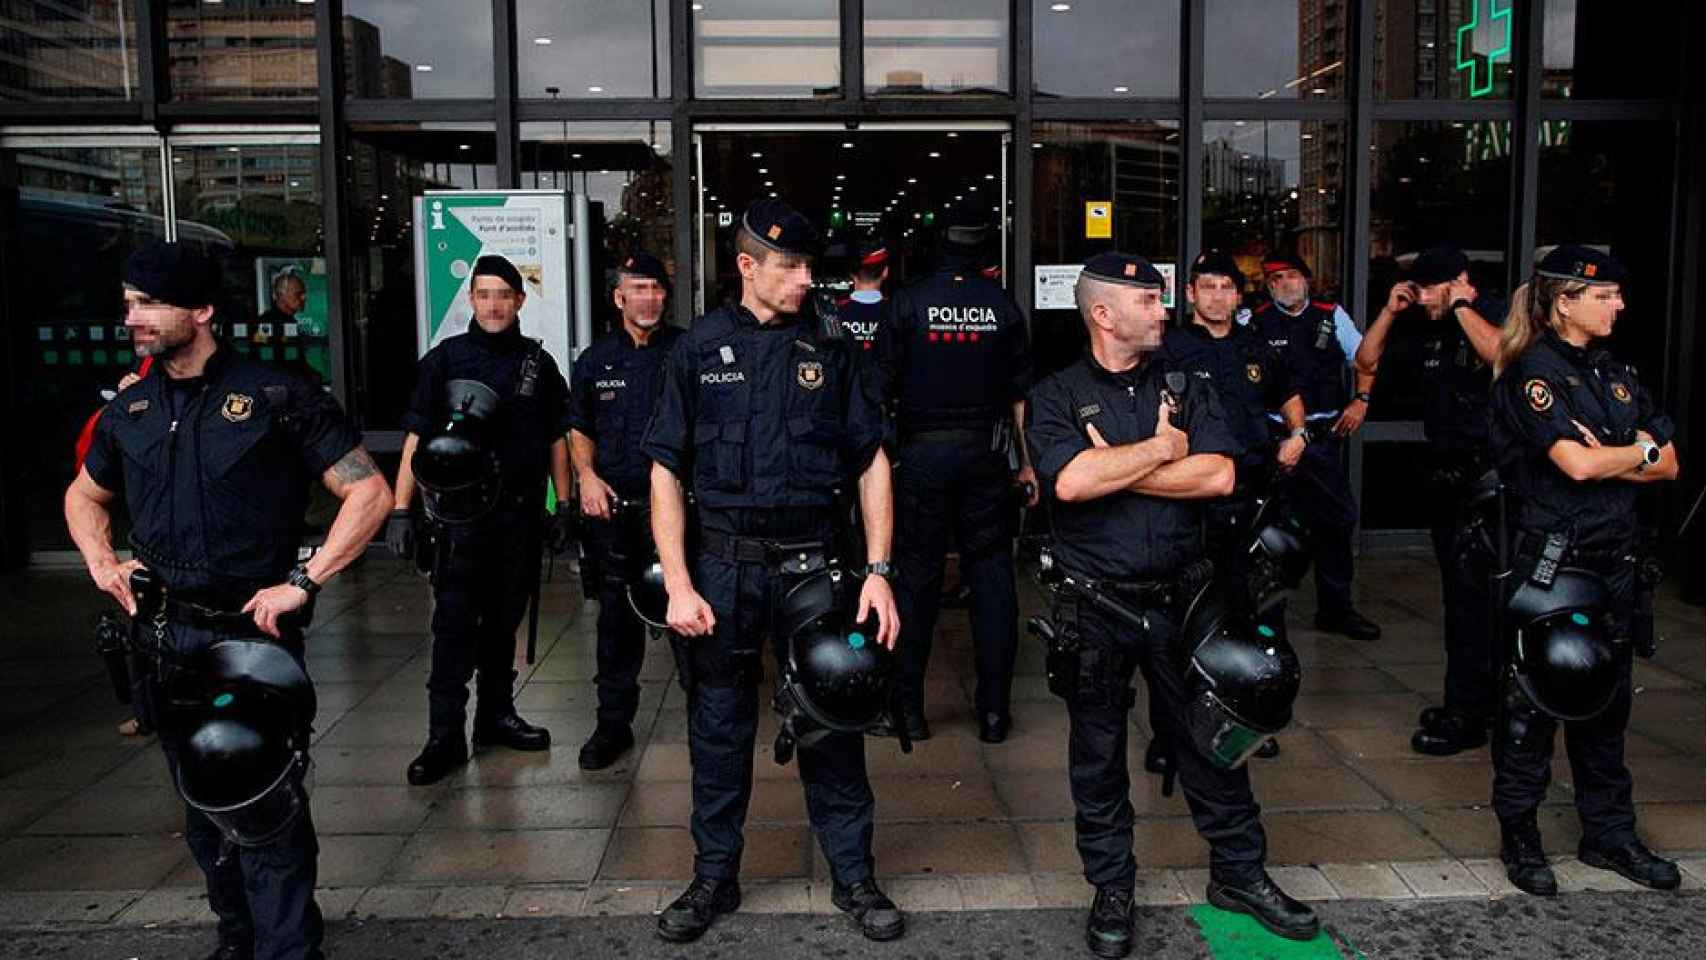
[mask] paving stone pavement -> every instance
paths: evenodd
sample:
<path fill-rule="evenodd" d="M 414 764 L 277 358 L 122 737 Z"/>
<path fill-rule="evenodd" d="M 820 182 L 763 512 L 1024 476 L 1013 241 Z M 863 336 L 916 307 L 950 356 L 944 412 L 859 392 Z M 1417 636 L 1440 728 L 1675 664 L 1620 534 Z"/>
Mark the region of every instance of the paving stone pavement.
<path fill-rule="evenodd" d="M 321 594 L 308 659 L 319 693 L 313 802 L 322 845 L 320 903 L 331 918 L 595 917 L 650 914 L 671 897 L 691 872 L 685 709 L 666 644 L 648 644 L 636 748 L 609 770 L 587 774 L 575 762 L 580 742 L 593 729 L 594 616 L 564 564 L 545 590 L 537 664 L 520 664 L 517 701 L 526 716 L 553 729 L 555 748 L 544 755 L 487 751 L 438 786 L 406 787 L 402 772 L 424 737 L 431 598 L 426 583 L 376 552 Z M 1368 645 L 1313 632 L 1308 583 L 1294 606 L 1292 636 L 1305 665 L 1304 689 L 1278 759 L 1252 762 L 1276 877 L 1298 896 L 1320 901 L 1405 902 L 1512 897 L 1499 865 L 1486 750 L 1446 759 L 1417 757 L 1407 746 L 1417 711 L 1438 699 L 1442 675 L 1437 574 L 1428 555 L 1391 551 L 1362 558 L 1358 605 L 1386 628 L 1382 640 Z M 0 578 L 0 926 L 165 928 L 209 922 L 197 874 L 181 838 L 182 815 L 156 746 L 114 732 L 124 715 L 90 646 L 90 624 L 103 603 L 80 571 L 32 570 Z M 1040 645 L 1022 639 L 1011 740 L 1000 745 L 979 744 L 971 711 L 971 657 L 964 610 L 943 612 L 928 693 L 934 738 L 903 756 L 893 741 L 869 740 L 867 753 L 878 803 L 877 868 L 905 907 L 944 912 L 1085 906 L 1090 892 L 1079 872 L 1065 772 L 1065 706 L 1045 692 Z M 1661 655 L 1638 663 L 1629 756 L 1642 832 L 1653 847 L 1684 860 L 1690 890 L 1706 884 L 1706 614 L 1665 594 L 1660 602 Z M 748 913 L 829 913 L 826 866 L 810 835 L 795 770 L 771 762 L 772 717 L 762 722 L 745 863 Z M 1202 903 L 1207 849 L 1193 831 L 1181 797 L 1163 798 L 1154 777 L 1134 781 L 1141 901 L 1158 908 Z M 1560 739 L 1555 782 L 1540 823 L 1568 891 L 1628 891 L 1630 884 L 1570 859 L 1579 836 Z M 1133 712 L 1131 755 L 1136 770 L 1147 739 L 1142 702 Z M 1027 614 L 1040 599 L 1024 577 Z"/>

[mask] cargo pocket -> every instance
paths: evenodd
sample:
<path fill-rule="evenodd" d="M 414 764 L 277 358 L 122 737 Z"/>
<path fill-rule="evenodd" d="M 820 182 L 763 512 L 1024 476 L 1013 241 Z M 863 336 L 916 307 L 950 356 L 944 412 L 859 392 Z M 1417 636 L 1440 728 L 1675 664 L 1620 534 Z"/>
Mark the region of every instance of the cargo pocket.
<path fill-rule="evenodd" d="M 694 473 L 695 485 L 701 489 L 728 492 L 744 491 L 746 484 L 745 451 L 748 425 L 743 421 L 729 421 L 720 423 L 699 423 L 695 429 L 695 458 Z"/>

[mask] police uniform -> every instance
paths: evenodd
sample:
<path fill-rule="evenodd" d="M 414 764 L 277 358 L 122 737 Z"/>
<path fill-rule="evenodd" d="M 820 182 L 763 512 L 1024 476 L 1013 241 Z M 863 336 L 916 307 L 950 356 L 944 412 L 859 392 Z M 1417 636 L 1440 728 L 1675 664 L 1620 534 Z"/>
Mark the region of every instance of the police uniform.
<path fill-rule="evenodd" d="M 538 579 L 541 548 L 541 500 L 552 444 L 565 437 L 570 424 L 566 386 L 555 360 L 538 342 L 521 335 L 519 318 L 501 333 L 488 333 L 472 318 L 467 331 L 444 340 L 421 358 L 415 392 L 403 419 L 404 430 L 425 438 L 446 420 L 446 383 L 459 379 L 474 380 L 491 389 L 501 401 L 491 435 L 502 474 L 502 494 L 493 509 L 474 522 L 438 525 L 435 531 L 433 657 L 429 682 L 429 734 L 427 754 L 463 746 L 469 680 L 478 674 L 474 742 L 502 743 L 526 749 L 542 749 L 549 744 L 549 733 L 519 721 L 513 703 L 515 637 Z M 521 277 L 510 268 L 496 273 L 520 291 Z M 443 775 L 419 777 L 411 767 L 411 782 L 431 782 Z"/>
<path fill-rule="evenodd" d="M 1352 603 L 1353 535 L 1359 514 L 1346 470 L 1346 439 L 1333 434 L 1332 427 L 1353 396 L 1345 374 L 1361 337 L 1333 302 L 1309 299 L 1297 314 L 1290 314 L 1270 300 L 1254 311 L 1249 321 L 1254 330 L 1283 356 L 1304 401 L 1310 440 L 1297 466 L 1281 482 L 1289 502 L 1309 529 L 1317 589 L 1317 621 L 1323 625 L 1357 617 Z M 1301 262 L 1287 257 L 1264 265 L 1270 272 L 1278 266 L 1301 268 Z"/>
<path fill-rule="evenodd" d="M 1494 686 L 1487 586 L 1493 558 L 1464 536 L 1474 508 L 1471 499 L 1477 481 L 1492 467 L 1488 441 L 1488 398 L 1492 384 L 1491 368 L 1482 360 L 1456 317 L 1457 304 L 1451 304 L 1423 346 L 1423 426 L 1432 464 L 1430 536 L 1440 570 L 1445 621 L 1446 668 L 1443 712 L 1427 711 L 1412 744 L 1419 752 L 1450 753 L 1485 742 L 1482 731 L 1494 711 Z M 1411 267 L 1410 280 L 1424 287 L 1453 280 L 1469 268 L 1467 257 L 1454 247 L 1442 245 L 1424 252 Z M 1479 297 L 1467 305 L 1494 324 L 1503 319 L 1503 305 L 1488 297 Z"/>
<path fill-rule="evenodd" d="M 767 325 L 736 303 L 701 316 L 677 342 L 665 367 L 662 392 L 643 444 L 645 455 L 677 476 L 696 501 L 696 550 L 688 555 L 694 586 L 715 613 L 715 629 L 708 637 L 672 638 L 682 682 L 689 695 L 689 744 L 693 770 L 691 831 L 696 847 L 694 892 L 703 880 L 731 890 L 740 870 L 758 719 L 762 650 L 767 640 L 781 663 L 786 639 L 773 628 L 773 607 L 807 570 L 822 569 L 833 546 L 837 497 L 872 463 L 884 435 L 878 393 L 854 344 L 803 315 L 783 315 Z M 858 733 L 832 733 L 797 753 L 808 813 L 838 891 L 872 880 L 874 801 L 865 767 L 864 740 Z M 779 252 L 797 254 L 811 250 L 816 232 L 804 218 L 779 201 L 759 201 L 742 218 L 755 237 Z M 697 937 L 702 927 L 673 938 Z"/>
<path fill-rule="evenodd" d="M 891 306 L 880 290 L 854 290 L 848 296 L 837 300 L 842 325 L 847 335 L 865 351 L 874 349 L 878 330 L 888 316 Z M 856 246 L 852 258 L 857 268 L 878 269 L 885 267 L 889 259 L 887 247 L 879 241 L 867 240 Z"/>
<path fill-rule="evenodd" d="M 1004 739 L 1010 720 L 1010 693 L 1016 653 L 1018 609 L 1011 546 L 1017 513 L 1013 484 L 1012 433 L 1013 409 L 1030 384 L 1031 368 L 1024 316 L 1001 287 L 979 274 L 982 224 L 965 216 L 951 230 L 942 268 L 896 296 L 890 323 L 879 330 L 877 351 L 887 379 L 886 393 L 894 401 L 899 442 L 895 478 L 898 583 L 895 587 L 901 622 L 903 717 L 915 736 L 928 735 L 924 712 L 924 681 L 939 608 L 943 569 L 950 531 L 960 551 L 960 579 L 971 587 L 970 611 L 977 672 L 975 707 L 982 739 L 993 743 Z M 970 243 L 952 242 L 959 230 Z"/>
<path fill-rule="evenodd" d="M 596 595 L 599 603 L 597 653 L 598 728 L 631 738 L 631 725 L 638 707 L 638 678 L 644 657 L 645 631 L 627 602 L 626 587 L 636 565 L 652 558 L 650 527 L 642 521 L 648 510 L 651 461 L 640 446 L 662 385 L 665 361 L 682 331 L 660 323 L 642 346 L 622 327 L 598 339 L 576 359 L 570 377 L 568 426 L 595 443 L 594 470 L 621 500 L 633 503 L 634 517 L 618 517 L 611 521 L 586 519 L 584 530 L 589 561 L 582 574 L 596 577 Z M 625 260 L 622 272 L 665 281 L 661 264 L 647 254 L 637 254 Z"/>
<path fill-rule="evenodd" d="M 1176 635 L 1183 618 L 1183 604 L 1171 588 L 1188 566 L 1204 558 L 1201 503 L 1122 491 L 1084 502 L 1060 502 L 1053 493 L 1060 474 L 1075 457 L 1092 447 L 1091 426 L 1111 445 L 1132 444 L 1154 436 L 1167 366 L 1159 355 L 1150 355 L 1130 371 L 1105 370 L 1088 352 L 1074 364 L 1040 382 L 1030 393 L 1026 434 L 1043 493 L 1050 498 L 1055 562 L 1065 570 L 1102 583 L 1139 604 L 1151 627 L 1143 636 L 1093 606 L 1056 603 L 1056 619 L 1076 623 L 1080 647 L 1078 691 L 1069 699 L 1069 774 L 1076 811 L 1077 846 L 1090 884 L 1131 889 L 1137 866 L 1132 852 L 1134 816 L 1127 763 L 1128 713 L 1135 699 L 1129 685 L 1137 668 L 1161 702 L 1157 711 L 1176 746 L 1178 773 L 1198 832 L 1211 843 L 1211 871 L 1217 882 L 1252 883 L 1263 877 L 1265 838 L 1245 767 L 1226 770 L 1214 766 L 1184 737 L 1171 734 L 1188 696 Z M 1236 456 L 1239 448 L 1213 391 L 1187 377 L 1175 423 L 1189 436 L 1189 453 Z M 1097 277 L 1120 283 L 1125 263 L 1140 263 L 1138 277 L 1159 287 L 1161 276 L 1139 258 L 1103 253 L 1085 267 Z"/>
<path fill-rule="evenodd" d="M 1532 321 L 1545 331 L 1503 371 L 1492 390 L 1491 445 L 1513 500 L 1515 580 L 1529 578 L 1548 534 L 1562 534 L 1569 543 L 1560 566 L 1584 567 L 1603 577 L 1610 592 L 1609 617 L 1617 674 L 1615 691 L 1607 708 L 1586 720 L 1563 722 L 1577 809 L 1582 823 L 1581 858 L 1632 875 L 1617 863 L 1637 846 L 1649 886 L 1667 886 L 1651 874 L 1668 875 L 1668 886 L 1676 885 L 1676 868 L 1640 847 L 1636 834 L 1631 777 L 1624 761 L 1625 733 L 1631 709 L 1631 658 L 1637 587 L 1634 563 L 1638 485 L 1613 479 L 1575 482 L 1552 462 L 1548 453 L 1558 441 L 1581 442 L 1580 424 L 1608 447 L 1634 444 L 1636 430 L 1646 431 L 1660 448 L 1671 442 L 1675 430 L 1671 418 L 1658 411 L 1634 369 L 1600 349 L 1575 347 L 1546 326 L 1545 304 Z M 1493 803 L 1509 844 L 1512 834 L 1535 830 L 1534 816 L 1550 782 L 1554 732 L 1560 722 L 1530 706 L 1506 679 L 1506 722 L 1497 727 Z M 1541 262 L 1540 274 L 1591 283 L 1620 282 L 1624 272 L 1615 260 L 1583 247 L 1563 246 Z"/>
<path fill-rule="evenodd" d="M 311 608 L 279 622 L 280 638 L 267 638 L 241 609 L 258 590 L 283 583 L 295 565 L 311 485 L 359 444 L 359 437 L 331 395 L 301 376 L 242 357 L 222 342 L 196 378 L 174 379 L 163 372 L 141 379 L 111 400 L 97 426 L 83 467 L 98 487 L 123 494 L 132 520 L 131 543 L 135 557 L 164 581 L 169 600 L 160 634 L 166 673 L 193 669 L 212 644 L 229 639 L 265 639 L 283 646 L 301 664 Z M 220 940 L 234 955 L 261 958 L 319 958 L 324 924 L 314 898 L 318 845 L 310 814 L 304 809 L 284 834 L 268 845 L 226 848 L 222 835 L 207 816 L 186 805 L 185 838 L 206 879 L 209 905 L 217 916 Z M 199 258 L 164 244 L 139 251 L 130 262 L 127 283 L 170 303 L 208 301 L 177 299 L 168 291 Z M 179 757 L 190 718 L 172 710 L 167 678 L 155 675 L 142 719 L 157 730 L 176 783 Z"/>

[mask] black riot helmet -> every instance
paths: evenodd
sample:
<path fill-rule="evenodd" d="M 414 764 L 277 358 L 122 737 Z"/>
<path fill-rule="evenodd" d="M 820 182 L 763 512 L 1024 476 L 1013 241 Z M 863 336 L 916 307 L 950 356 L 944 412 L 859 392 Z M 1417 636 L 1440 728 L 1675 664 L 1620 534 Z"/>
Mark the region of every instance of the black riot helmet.
<path fill-rule="evenodd" d="M 1254 610 L 1265 612 L 1284 600 L 1298 586 L 1308 569 L 1310 559 L 1304 527 L 1292 511 L 1285 509 L 1282 498 L 1268 496 L 1259 500 L 1247 549 L 1253 562 L 1250 589 Z"/>
<path fill-rule="evenodd" d="M 1614 697 L 1619 673 L 1605 620 L 1610 592 L 1598 574 L 1575 568 L 1559 568 L 1549 589 L 1525 579 L 1513 595 L 1508 608 L 1515 631 L 1513 671 L 1517 685 L 1536 707 L 1555 718 L 1562 720 L 1585 720 L 1602 712 Z"/>
<path fill-rule="evenodd" d="M 490 437 L 499 406 L 499 396 L 487 385 L 470 379 L 452 379 L 445 384 L 444 421 L 438 430 L 420 440 L 410 465 L 422 491 L 424 508 L 429 519 L 442 524 L 461 524 L 476 521 L 492 509 L 502 491 L 501 468 Z"/>
<path fill-rule="evenodd" d="M 265 845 L 283 834 L 309 806 L 306 786 L 308 733 L 317 706 L 311 682 L 293 657 L 280 646 L 262 641 L 232 640 L 213 644 L 203 663 L 200 713 L 179 753 L 177 788 L 190 807 L 207 816 L 230 842 L 245 846 Z"/>
<path fill-rule="evenodd" d="M 787 635 L 786 657 L 774 705 L 781 719 L 776 752 L 777 763 L 786 763 L 795 745 L 807 747 L 832 731 L 862 733 L 883 723 L 891 699 L 894 664 L 892 653 L 877 642 L 877 624 L 874 618 L 854 623 L 849 608 L 846 574 L 833 568 L 807 578 L 792 587 L 778 604 L 775 626 Z"/>
<path fill-rule="evenodd" d="M 649 627 L 659 630 L 667 630 L 668 595 L 664 585 L 663 569 L 660 562 L 654 561 L 640 570 L 638 575 L 628 581 L 626 592 L 629 605 L 637 617 Z"/>
<path fill-rule="evenodd" d="M 1211 583 L 1203 587 L 1192 602 L 1179 635 L 1190 658 L 1186 667 L 1189 698 L 1183 714 L 1186 731 L 1203 755 L 1221 769 L 1236 768 L 1268 738 L 1289 724 L 1301 679 L 1301 666 L 1293 649 L 1267 625 L 1256 626 L 1228 600 L 1220 583 Z"/>

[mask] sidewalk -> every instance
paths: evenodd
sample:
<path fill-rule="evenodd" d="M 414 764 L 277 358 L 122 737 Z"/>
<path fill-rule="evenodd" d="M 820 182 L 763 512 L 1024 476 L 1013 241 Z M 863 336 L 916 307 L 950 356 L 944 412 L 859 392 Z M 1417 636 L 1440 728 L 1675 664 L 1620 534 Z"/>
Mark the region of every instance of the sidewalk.
<path fill-rule="evenodd" d="M 330 917 L 535 916 L 650 913 L 688 879 L 692 863 L 684 702 L 666 646 L 648 649 L 636 749 L 610 770 L 588 775 L 576 766 L 578 747 L 593 726 L 593 618 L 564 568 L 547 588 L 537 665 L 523 670 L 517 702 L 526 718 L 551 728 L 555 745 L 549 754 L 486 753 L 435 787 L 406 787 L 403 772 L 424 737 L 430 593 L 424 582 L 377 553 L 324 592 L 308 659 L 320 696 L 313 809 L 321 840 L 321 904 Z M 1367 646 L 1300 628 L 1311 621 L 1308 584 L 1293 615 L 1293 638 L 1305 665 L 1304 690 L 1276 761 L 1252 760 L 1276 877 L 1296 895 L 1316 899 L 1484 898 L 1508 893 L 1497 858 L 1487 751 L 1444 760 L 1414 756 L 1407 747 L 1417 711 L 1437 698 L 1442 675 L 1435 568 L 1422 554 L 1381 554 L 1362 563 L 1360 608 L 1386 628 L 1383 639 Z M 124 716 L 90 647 L 89 623 L 102 601 L 80 572 L 29 572 L 0 578 L 0 600 L 7 614 L 0 643 L 0 925 L 206 922 L 199 876 L 179 835 L 182 813 L 156 746 L 117 737 L 113 726 Z M 877 868 L 893 895 L 912 911 L 1075 906 L 1089 902 L 1075 849 L 1065 770 L 1066 709 L 1043 688 L 1040 645 L 1023 636 L 1012 739 L 997 747 L 978 743 L 970 706 L 971 667 L 964 611 L 945 611 L 932 666 L 931 739 L 903 757 L 894 741 L 869 740 L 868 760 L 878 801 Z M 1706 889 L 1706 613 L 1663 597 L 1660 658 L 1638 664 L 1629 758 L 1644 837 L 1657 849 L 1687 861 L 1685 886 Z M 796 770 L 771 762 L 773 723 L 763 714 L 743 876 L 752 912 L 827 910 L 827 870 L 808 832 Z M 1133 788 L 1143 901 L 1159 905 L 1201 901 L 1207 850 L 1192 828 L 1181 796 L 1161 798 L 1157 779 L 1139 774 Z M 1578 835 L 1560 737 L 1554 788 L 1540 819 L 1549 851 L 1573 855 Z M 1565 890 L 1633 890 L 1622 878 L 1565 860 L 1558 869 Z M 1146 708 L 1133 710 L 1132 767 L 1140 772 Z M 1027 610 L 1039 602 L 1025 577 Z"/>

